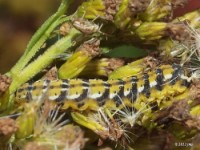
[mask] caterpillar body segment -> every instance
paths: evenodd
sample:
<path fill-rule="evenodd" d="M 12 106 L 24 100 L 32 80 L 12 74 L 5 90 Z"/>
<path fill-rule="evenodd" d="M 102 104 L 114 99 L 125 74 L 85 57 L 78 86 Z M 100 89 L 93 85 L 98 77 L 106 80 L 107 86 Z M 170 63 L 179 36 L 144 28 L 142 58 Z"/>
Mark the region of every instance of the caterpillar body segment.
<path fill-rule="evenodd" d="M 129 77 L 121 79 L 117 79 L 109 80 L 105 81 L 100 79 L 93 79 L 87 80 L 79 79 L 57 80 L 40 80 L 34 83 L 27 83 L 21 86 L 18 90 L 16 94 L 16 101 L 20 103 L 25 102 L 32 100 L 39 100 L 45 96 L 54 103 L 59 103 L 63 104 L 62 109 L 68 109 L 69 107 L 76 110 L 87 110 L 85 109 L 97 110 L 101 107 L 115 109 L 115 108 L 132 107 L 134 106 L 135 101 L 149 101 L 160 100 L 165 99 L 171 96 L 181 95 L 183 93 L 187 90 L 191 80 L 184 73 L 184 71 L 181 66 L 177 65 L 163 65 L 153 71 L 136 76 Z"/>

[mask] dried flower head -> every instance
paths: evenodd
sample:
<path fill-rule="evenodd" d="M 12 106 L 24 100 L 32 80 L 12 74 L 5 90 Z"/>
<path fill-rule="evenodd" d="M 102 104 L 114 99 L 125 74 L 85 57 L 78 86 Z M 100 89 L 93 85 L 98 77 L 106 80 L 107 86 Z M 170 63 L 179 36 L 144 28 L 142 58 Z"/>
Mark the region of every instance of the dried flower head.
<path fill-rule="evenodd" d="M 5 75 L 0 74 L 0 95 L 6 91 L 10 85 L 12 80 L 11 79 L 11 78 Z"/>
<path fill-rule="evenodd" d="M 185 63 L 190 61 L 192 59 L 197 59 L 199 62 L 200 58 L 200 35 L 199 30 L 194 28 L 187 23 L 184 24 L 186 30 L 188 34 L 189 35 L 180 42 L 174 41 L 174 46 L 172 48 L 171 53 L 172 57 L 180 58 L 181 60 L 181 64 L 185 64 Z"/>
<path fill-rule="evenodd" d="M 10 135 L 16 132 L 18 128 L 17 124 L 16 124 L 15 120 L 14 120 L 10 118 L 0 118 L 0 134 L 6 135 L 4 136 Z"/>

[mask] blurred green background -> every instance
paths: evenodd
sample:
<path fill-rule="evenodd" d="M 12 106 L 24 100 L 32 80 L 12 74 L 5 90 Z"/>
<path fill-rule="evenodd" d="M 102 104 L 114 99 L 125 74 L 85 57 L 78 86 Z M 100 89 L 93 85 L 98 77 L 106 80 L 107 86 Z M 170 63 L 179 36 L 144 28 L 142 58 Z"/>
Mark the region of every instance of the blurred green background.
<path fill-rule="evenodd" d="M 19 58 L 23 52 L 25 48 L 27 43 L 30 39 L 33 34 L 37 29 L 51 14 L 55 12 L 57 8 L 60 3 L 60 0 L 5 0 L 0 0 L 0 73 L 4 73 L 8 71 L 16 62 Z"/>

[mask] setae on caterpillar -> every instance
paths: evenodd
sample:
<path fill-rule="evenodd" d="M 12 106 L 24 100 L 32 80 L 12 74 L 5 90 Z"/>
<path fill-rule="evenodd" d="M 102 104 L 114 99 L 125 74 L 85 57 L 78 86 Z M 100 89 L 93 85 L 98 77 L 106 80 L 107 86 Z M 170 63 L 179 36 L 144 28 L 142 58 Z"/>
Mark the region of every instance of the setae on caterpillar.
<path fill-rule="evenodd" d="M 20 103 L 27 102 L 31 100 L 39 100 L 46 95 L 50 102 L 51 101 L 57 104 L 63 104 L 61 109 L 66 109 L 71 108 L 77 110 L 84 110 L 88 109 L 93 110 L 97 110 L 101 107 L 114 109 L 115 108 L 133 107 L 134 102 L 139 100 L 142 101 L 152 101 L 158 99 L 164 99 L 167 97 L 173 96 L 180 95 L 186 91 L 190 85 L 193 76 L 188 76 L 183 68 L 179 65 L 173 64 L 175 65 L 163 65 L 153 71 L 148 72 L 141 75 L 124 78 L 123 79 L 109 80 L 105 81 L 100 79 L 92 79 L 88 80 L 78 79 L 56 80 L 40 80 L 34 83 L 27 83 L 23 85 L 17 90 L 16 95 L 16 101 Z"/>

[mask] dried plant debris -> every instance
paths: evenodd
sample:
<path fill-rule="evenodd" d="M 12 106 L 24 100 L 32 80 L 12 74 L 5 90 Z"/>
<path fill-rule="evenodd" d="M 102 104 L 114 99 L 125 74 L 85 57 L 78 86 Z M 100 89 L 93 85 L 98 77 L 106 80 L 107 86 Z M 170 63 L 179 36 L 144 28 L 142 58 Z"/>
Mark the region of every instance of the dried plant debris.
<path fill-rule="evenodd" d="M 48 71 L 47 72 L 43 77 L 43 79 L 49 80 L 53 80 L 58 79 L 58 71 L 56 66 L 53 67 Z"/>
<path fill-rule="evenodd" d="M 187 40 L 189 36 L 190 38 L 190 34 L 189 32 L 184 24 L 185 23 L 180 22 L 178 23 L 170 23 L 166 26 L 168 26 L 167 30 L 169 37 L 170 37 L 175 40 L 180 41 L 184 41 L 186 38 Z"/>
<path fill-rule="evenodd" d="M 180 43 L 176 43 L 174 40 L 174 47 L 172 49 L 172 53 L 174 56 L 173 51 L 174 51 L 176 56 L 178 57 L 182 56 L 182 58 L 184 61 L 184 63 L 190 61 L 191 59 L 191 63 L 192 62 L 196 60 L 199 61 L 200 55 L 200 31 L 199 29 L 195 29 L 192 27 L 187 23 L 185 23 L 185 27 L 186 27 L 188 33 L 189 33 L 188 37 L 185 37 L 185 40 Z M 196 65 L 197 67 L 199 66 L 197 65 Z"/>
<path fill-rule="evenodd" d="M 0 74 L 0 95 L 6 91 L 10 85 L 12 80 L 11 79 L 11 78 L 5 75 Z"/>
<path fill-rule="evenodd" d="M 143 64 L 145 67 L 146 68 L 151 69 L 149 70 L 154 70 L 160 63 L 161 62 L 157 59 L 153 57 L 149 56 L 148 56 L 144 58 L 144 60 Z"/>
<path fill-rule="evenodd" d="M 77 51 L 80 50 L 82 50 L 85 55 L 93 57 L 99 56 L 101 53 L 99 46 L 100 44 L 100 40 L 94 38 L 88 41 L 84 42 L 84 44 L 80 46 L 81 47 L 77 49 Z"/>
<path fill-rule="evenodd" d="M 182 100 L 175 102 L 169 107 L 160 111 L 156 119 L 156 122 L 159 124 L 165 124 L 165 122 L 167 123 L 168 121 L 172 119 L 180 121 L 186 120 L 186 119 L 190 118 L 189 112 L 189 108 L 190 108 L 188 104 L 188 101 L 186 100 Z"/>
<path fill-rule="evenodd" d="M 79 149 L 83 149 L 88 139 L 87 140 L 84 136 L 84 133 L 79 126 L 70 125 L 66 125 L 61 131 L 58 131 L 57 135 L 55 136 L 57 136 L 60 143 L 62 143 L 59 147 L 63 149 L 75 150 Z"/>
<path fill-rule="evenodd" d="M 14 120 L 10 118 L 3 118 L 1 119 L 0 117 L 0 135 L 3 134 L 5 136 L 11 135 L 17 131 L 18 127 L 15 121 L 16 120 Z"/>
<path fill-rule="evenodd" d="M 185 124 L 190 128 L 195 128 L 199 130 L 200 132 L 200 117 L 195 117 L 190 119 L 189 119 L 185 121 Z"/>
<path fill-rule="evenodd" d="M 106 68 L 108 72 L 108 74 L 109 74 L 118 68 L 124 65 L 125 63 L 126 62 L 122 59 L 118 58 L 112 58 L 108 60 L 109 62 L 108 67 Z"/>
<path fill-rule="evenodd" d="M 171 106 L 167 108 L 160 111 L 158 117 L 156 119 L 156 123 L 157 121 L 158 125 L 166 125 L 170 123 L 170 122 L 177 121 L 181 123 L 182 125 L 186 125 L 189 129 L 193 128 L 194 129 L 200 130 L 200 117 L 198 116 L 191 116 L 190 113 L 191 106 L 189 104 L 187 100 L 183 100 L 175 102 L 171 105 Z"/>
<path fill-rule="evenodd" d="M 122 0 L 104 0 L 104 4 L 106 8 L 105 9 L 106 14 L 105 18 L 108 20 L 114 21 L 113 20 L 115 15 L 119 9 L 119 6 Z"/>
<path fill-rule="evenodd" d="M 192 82 L 194 83 L 191 85 L 190 92 L 190 97 L 193 99 L 200 99 L 200 80 L 196 80 Z"/>
<path fill-rule="evenodd" d="M 133 14 L 134 14 L 145 11 L 149 5 L 151 1 L 149 0 L 129 0 L 129 8 Z"/>
<path fill-rule="evenodd" d="M 65 36 L 68 34 L 72 26 L 68 23 L 66 22 L 64 23 L 60 26 L 59 31 L 60 35 Z"/>

